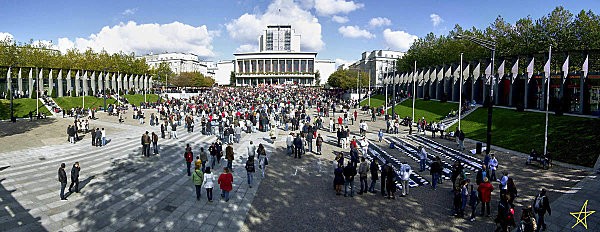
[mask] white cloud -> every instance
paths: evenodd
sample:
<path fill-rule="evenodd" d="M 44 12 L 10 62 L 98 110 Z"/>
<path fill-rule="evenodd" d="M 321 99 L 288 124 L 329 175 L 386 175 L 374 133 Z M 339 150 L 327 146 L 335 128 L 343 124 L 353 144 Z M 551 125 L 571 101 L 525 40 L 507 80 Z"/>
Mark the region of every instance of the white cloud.
<path fill-rule="evenodd" d="M 139 9 L 135 8 L 132 8 L 124 10 L 121 14 L 125 16 L 132 15 L 134 15 L 137 11 Z"/>
<path fill-rule="evenodd" d="M 346 14 L 361 8 L 365 5 L 361 3 L 355 3 L 354 1 L 336 0 L 315 0 L 315 4 L 314 4 L 317 14 L 325 16 L 339 14 Z"/>
<path fill-rule="evenodd" d="M 5 32 L 0 32 L 0 41 L 14 41 L 14 36 L 12 34 Z"/>
<path fill-rule="evenodd" d="M 351 64 L 355 62 L 347 60 L 346 60 L 338 58 L 336 58 L 335 61 L 336 68 L 337 67 L 341 66 L 339 65 L 344 65 L 346 66 Z"/>
<path fill-rule="evenodd" d="M 358 38 L 363 37 L 369 39 L 373 38 L 376 36 L 366 30 L 362 29 L 361 30 L 359 26 L 343 26 L 339 28 L 338 27 L 338 32 L 344 36 L 344 37 L 353 38 Z"/>
<path fill-rule="evenodd" d="M 246 13 L 226 24 L 226 28 L 231 38 L 239 42 L 246 44 L 253 43 L 257 43 L 257 38 L 261 35 L 268 25 L 278 24 L 289 25 L 298 33 L 301 34 L 301 50 L 319 51 L 323 48 L 325 44 L 322 40 L 321 29 L 321 25 L 316 17 L 309 11 L 301 7 L 292 0 L 276 0 L 271 3 L 263 14 L 252 14 Z"/>
<path fill-rule="evenodd" d="M 433 24 L 433 26 L 437 26 L 441 23 L 445 21 L 438 15 L 436 14 L 431 14 L 430 17 L 430 19 Z"/>
<path fill-rule="evenodd" d="M 258 47 L 258 46 L 250 44 L 244 44 L 236 48 L 236 52 L 255 52 L 259 50 Z"/>
<path fill-rule="evenodd" d="M 414 41 L 419 38 L 415 35 L 412 35 L 404 31 L 394 31 L 388 28 L 383 31 L 383 36 L 385 41 L 388 46 L 395 50 L 406 51 L 408 50 Z"/>
<path fill-rule="evenodd" d="M 80 50 L 85 50 L 91 48 L 96 51 L 105 50 L 110 53 L 121 52 L 134 52 L 138 54 L 170 52 L 178 52 L 193 53 L 203 57 L 211 57 L 215 55 L 213 51 L 212 42 L 213 38 L 220 34 L 216 31 L 209 31 L 205 25 L 196 27 L 178 22 L 166 24 L 136 24 L 136 22 L 130 21 L 126 23 L 120 23 L 112 27 L 106 26 L 101 29 L 98 33 L 93 34 L 86 38 L 76 38 L 72 40 L 68 38 L 58 38 L 58 48 L 62 51 L 72 48 L 76 48 Z"/>
<path fill-rule="evenodd" d="M 339 16 L 336 15 L 332 16 L 332 21 L 343 24 L 344 23 L 348 22 L 349 21 L 348 17 L 343 16 Z"/>
<path fill-rule="evenodd" d="M 369 21 L 369 25 L 372 27 L 388 26 L 391 25 L 391 20 L 387 19 L 389 18 L 381 17 L 375 17 L 377 18 L 373 18 Z"/>

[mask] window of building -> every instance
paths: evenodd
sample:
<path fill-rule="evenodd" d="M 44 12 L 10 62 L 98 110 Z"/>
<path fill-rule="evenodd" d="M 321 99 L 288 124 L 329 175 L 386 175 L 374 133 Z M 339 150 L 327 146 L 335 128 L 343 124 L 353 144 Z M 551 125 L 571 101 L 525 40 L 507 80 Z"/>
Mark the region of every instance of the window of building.
<path fill-rule="evenodd" d="M 314 71 L 314 60 L 309 60 L 308 63 L 308 72 L 313 73 Z"/>
<path fill-rule="evenodd" d="M 286 72 L 292 72 L 292 60 L 286 60 Z"/>
<path fill-rule="evenodd" d="M 299 60 L 294 60 L 293 63 L 293 72 L 299 72 L 300 70 L 299 64 Z"/>

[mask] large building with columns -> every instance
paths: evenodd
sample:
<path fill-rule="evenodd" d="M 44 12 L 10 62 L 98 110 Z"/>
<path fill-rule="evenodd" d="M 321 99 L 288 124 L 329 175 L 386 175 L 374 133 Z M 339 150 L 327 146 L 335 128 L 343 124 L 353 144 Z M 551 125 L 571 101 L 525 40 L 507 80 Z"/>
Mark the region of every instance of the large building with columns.
<path fill-rule="evenodd" d="M 323 60 L 317 59 L 317 52 L 304 52 L 300 51 L 300 35 L 296 34 L 290 25 L 270 25 L 258 39 L 259 50 L 255 52 L 234 53 L 235 59 L 230 61 L 221 61 L 217 63 L 216 80 L 218 84 L 234 84 L 238 86 L 248 86 L 262 84 L 295 84 L 307 86 L 314 86 L 318 84 L 322 85 L 335 70 L 335 62 L 330 60 Z M 232 71 L 235 75 L 235 83 L 229 83 Z M 317 83 L 317 72 L 321 82 Z"/>

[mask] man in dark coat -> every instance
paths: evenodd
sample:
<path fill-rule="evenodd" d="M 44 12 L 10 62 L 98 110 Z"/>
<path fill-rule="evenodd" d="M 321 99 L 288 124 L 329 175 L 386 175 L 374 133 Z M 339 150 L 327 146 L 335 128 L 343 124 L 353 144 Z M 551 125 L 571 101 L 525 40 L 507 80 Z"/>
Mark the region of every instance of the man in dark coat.
<path fill-rule="evenodd" d="M 309 130 L 306 137 L 307 144 L 308 148 L 308 152 L 312 152 L 312 144 L 314 137 L 313 139 L 313 135 L 312 130 L 309 129 Z"/>
<path fill-rule="evenodd" d="M 67 199 L 64 194 L 64 191 L 66 187 L 67 183 L 67 176 L 65 170 L 64 170 L 66 165 L 64 164 L 66 163 L 61 163 L 60 167 L 58 171 L 58 179 L 61 184 L 60 196 L 61 200 L 67 200 Z"/>
<path fill-rule="evenodd" d="M 95 130 L 96 146 L 98 147 L 102 146 L 101 140 L 102 134 L 102 133 L 98 127 L 96 131 Z"/>
<path fill-rule="evenodd" d="M 344 168 L 343 173 L 345 178 L 345 182 L 344 187 L 345 188 L 344 192 L 344 196 L 347 197 L 348 195 L 348 188 L 350 188 L 350 197 L 353 197 L 354 189 L 354 177 L 357 173 L 356 166 L 353 165 L 352 162 L 348 162 L 346 166 Z"/>
<path fill-rule="evenodd" d="M 80 167 L 79 162 L 75 162 L 71 170 L 71 183 L 69 188 L 69 192 L 74 192 L 79 193 L 79 179 Z M 73 191 L 73 186 L 75 186 L 75 187 Z"/>
<path fill-rule="evenodd" d="M 538 228 L 540 228 L 545 231 L 546 229 L 545 219 L 544 218 L 547 211 L 550 216 L 551 214 L 551 210 L 548 198 L 546 195 L 546 190 L 544 189 L 543 188 L 536 198 L 534 199 L 533 206 L 534 211 L 538 216 Z"/>
<path fill-rule="evenodd" d="M 376 193 L 375 189 L 375 185 L 378 179 L 378 175 L 379 167 L 378 162 L 376 159 L 372 159 L 371 163 L 370 164 L 371 179 L 371 183 L 369 188 L 369 192 L 374 193 Z"/>
<path fill-rule="evenodd" d="M 96 146 L 96 135 L 95 130 L 92 130 L 91 134 L 92 140 L 92 146 Z"/>
<path fill-rule="evenodd" d="M 294 158 L 301 158 L 302 153 L 304 149 L 303 147 L 303 143 L 299 133 L 293 141 L 294 147 Z"/>

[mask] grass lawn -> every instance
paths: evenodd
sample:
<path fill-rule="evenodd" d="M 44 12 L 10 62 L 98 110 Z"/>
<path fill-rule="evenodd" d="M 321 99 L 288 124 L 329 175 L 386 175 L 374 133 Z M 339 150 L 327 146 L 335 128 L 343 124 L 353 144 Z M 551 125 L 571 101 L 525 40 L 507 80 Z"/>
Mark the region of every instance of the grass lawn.
<path fill-rule="evenodd" d="M 82 101 L 82 97 L 58 97 L 53 99 L 55 100 L 55 101 L 62 109 L 69 110 L 72 108 L 81 107 L 83 103 Z M 85 107 L 88 108 L 94 108 L 99 109 L 99 108 L 104 106 L 104 100 L 103 98 L 99 98 L 92 96 L 85 96 Z M 106 100 L 106 104 L 117 104 L 116 99 L 111 98 L 107 98 Z"/>
<path fill-rule="evenodd" d="M 371 102 L 371 107 L 375 107 L 376 108 L 385 105 L 385 96 L 383 95 L 373 95 L 370 100 Z M 369 99 L 367 98 L 359 103 L 360 107 L 361 106 L 369 105 Z"/>
<path fill-rule="evenodd" d="M 550 112 L 549 119 L 549 124 L 548 149 L 555 160 L 589 167 L 593 167 L 598 157 L 600 149 L 600 143 L 597 138 L 600 138 L 600 119 L 594 119 L 569 116 L 557 116 Z M 534 112 L 519 112 L 509 109 L 493 108 L 492 140 L 492 144 L 509 149 L 527 153 L 534 147 L 539 153 L 543 152 L 545 126 L 545 114 Z M 485 142 L 486 138 L 487 108 L 479 108 L 461 121 L 461 128 L 465 133 L 466 137 Z M 453 130 L 457 125 L 454 126 L 448 130 Z"/>
<path fill-rule="evenodd" d="M 144 95 L 142 94 L 138 94 L 134 95 L 123 95 L 127 100 L 129 103 L 134 105 L 139 106 L 141 102 L 144 102 Z M 155 102 L 158 100 L 159 96 L 155 94 L 146 94 L 147 103 L 148 102 Z"/>
<path fill-rule="evenodd" d="M 427 101 L 416 99 L 415 102 L 415 118 L 419 119 L 423 117 L 429 122 L 442 120 L 449 113 L 454 109 L 457 110 L 458 108 L 458 103 L 450 103 L 446 102 L 444 103 L 437 101 Z M 412 99 L 407 99 L 399 105 L 397 105 L 395 110 L 397 115 L 403 118 L 407 116 L 412 118 Z M 391 108 L 390 110 L 387 112 L 391 112 Z"/>
<path fill-rule="evenodd" d="M 13 99 L 14 115 L 15 117 L 20 118 L 29 117 L 28 115 L 31 110 L 35 116 L 36 106 L 36 99 L 26 98 L 19 99 Z M 4 120 L 6 119 L 10 119 L 10 100 L 1 99 L 0 102 L 0 119 Z M 40 100 L 39 105 L 39 111 L 47 115 L 51 115 L 47 108 L 43 106 L 42 102 Z"/>

